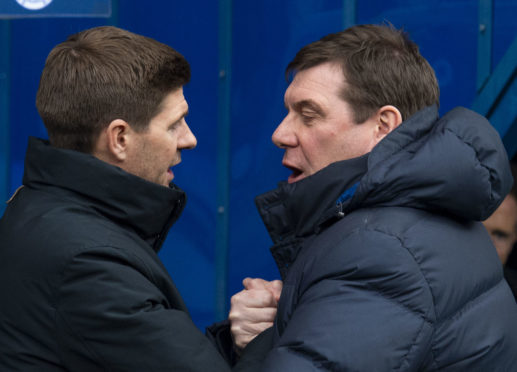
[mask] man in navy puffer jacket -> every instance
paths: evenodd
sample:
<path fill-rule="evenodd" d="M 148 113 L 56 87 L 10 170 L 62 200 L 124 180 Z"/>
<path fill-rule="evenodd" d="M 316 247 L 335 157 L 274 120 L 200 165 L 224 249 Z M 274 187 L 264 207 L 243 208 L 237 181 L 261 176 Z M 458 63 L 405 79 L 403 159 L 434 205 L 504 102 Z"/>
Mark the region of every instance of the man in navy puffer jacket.
<path fill-rule="evenodd" d="M 503 274 L 496 251 L 480 221 L 486 219 L 504 199 L 512 184 L 506 153 L 498 135 L 485 118 L 464 108 L 457 108 L 440 118 L 438 114 L 439 91 L 434 72 L 405 33 L 386 26 L 363 25 L 330 35 L 301 49 L 286 71 L 296 73 L 285 94 L 285 103 L 288 113 L 273 135 L 273 142 L 285 151 L 282 164 L 292 170 L 292 175 L 275 190 L 256 198 L 257 206 L 274 243 L 271 249 L 283 279 L 283 287 L 273 328 L 257 337 L 253 343 L 272 342 L 272 349 L 261 367 L 262 371 L 511 371 L 517 368 L 517 307 Z M 251 300 L 267 289 L 259 279 L 247 280 L 247 288 L 233 297 L 230 316 L 233 336 L 238 346 L 246 347 L 253 324 L 259 330 L 260 306 L 251 318 Z"/>

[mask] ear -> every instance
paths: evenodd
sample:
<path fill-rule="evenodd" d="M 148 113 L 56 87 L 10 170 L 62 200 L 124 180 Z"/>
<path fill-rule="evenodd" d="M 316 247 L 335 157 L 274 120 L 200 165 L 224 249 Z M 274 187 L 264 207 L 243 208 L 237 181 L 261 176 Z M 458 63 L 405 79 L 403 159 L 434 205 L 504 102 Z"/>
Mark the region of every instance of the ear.
<path fill-rule="evenodd" d="M 121 119 L 115 119 L 103 130 L 99 136 L 94 153 L 95 156 L 102 160 L 112 164 L 117 165 L 125 160 L 128 154 L 128 147 L 131 135 L 133 131 L 127 122 Z"/>
<path fill-rule="evenodd" d="M 378 110 L 376 116 L 377 121 L 376 130 L 376 138 L 378 143 L 381 140 L 392 131 L 399 126 L 402 122 L 402 116 L 399 110 L 395 106 L 389 105 L 385 105 Z"/>
<path fill-rule="evenodd" d="M 127 156 L 128 147 L 130 140 L 130 136 L 132 132 L 131 128 L 127 122 L 121 119 L 114 119 L 109 125 L 106 132 L 107 136 L 107 140 L 108 150 L 113 157 L 120 161 L 124 161 Z"/>

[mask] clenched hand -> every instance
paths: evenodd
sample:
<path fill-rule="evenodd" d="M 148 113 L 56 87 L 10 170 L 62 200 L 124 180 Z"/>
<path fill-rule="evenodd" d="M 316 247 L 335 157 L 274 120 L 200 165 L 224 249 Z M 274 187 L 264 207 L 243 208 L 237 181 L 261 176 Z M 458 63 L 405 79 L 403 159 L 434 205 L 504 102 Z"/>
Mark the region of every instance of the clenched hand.
<path fill-rule="evenodd" d="M 263 331 L 272 326 L 276 315 L 277 305 L 282 289 L 282 284 L 281 280 L 267 281 L 257 278 L 244 278 L 243 283 L 245 289 L 231 297 L 231 309 L 229 314 L 229 318 L 231 323 L 231 331 L 237 353 L 241 350 L 259 334 Z"/>

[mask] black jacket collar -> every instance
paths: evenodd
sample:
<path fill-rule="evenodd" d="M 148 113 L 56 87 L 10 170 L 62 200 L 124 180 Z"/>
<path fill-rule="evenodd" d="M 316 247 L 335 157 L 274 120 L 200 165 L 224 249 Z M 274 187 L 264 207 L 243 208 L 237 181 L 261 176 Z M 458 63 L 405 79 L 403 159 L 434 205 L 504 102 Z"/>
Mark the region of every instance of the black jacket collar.
<path fill-rule="evenodd" d="M 295 183 L 280 182 L 277 189 L 258 196 L 255 200 L 257 207 L 274 243 L 278 243 L 295 238 L 303 237 L 317 232 L 321 225 L 326 223 L 330 219 L 338 217 L 343 208 L 342 203 L 348 201 L 346 195 L 341 198 L 339 197 L 360 180 L 366 171 L 369 153 L 360 157 L 334 163 L 312 175 Z"/>
<path fill-rule="evenodd" d="M 26 156 L 23 183 L 26 187 L 51 191 L 65 198 L 73 198 L 75 202 L 86 204 L 111 220 L 133 230 L 152 245 L 155 250 L 159 249 L 170 228 L 180 215 L 185 205 L 186 199 L 186 194 L 172 183 L 169 188 L 152 183 L 126 172 L 119 168 L 102 161 L 91 155 L 69 150 L 56 148 L 49 145 L 48 141 L 30 137 Z"/>

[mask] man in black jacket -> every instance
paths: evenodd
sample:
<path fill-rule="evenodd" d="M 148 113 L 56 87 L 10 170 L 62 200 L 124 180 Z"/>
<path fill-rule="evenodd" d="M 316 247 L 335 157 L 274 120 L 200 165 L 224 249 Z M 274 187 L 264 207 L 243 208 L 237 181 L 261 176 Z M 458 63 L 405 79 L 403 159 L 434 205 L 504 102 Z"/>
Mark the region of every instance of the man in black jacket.
<path fill-rule="evenodd" d="M 500 262 L 481 221 L 494 211 L 509 191 L 512 181 L 505 150 L 497 133 L 483 117 L 465 108 L 457 108 L 440 117 L 438 113 L 439 90 L 434 71 L 405 33 L 391 27 L 361 24 L 302 47 L 286 70 L 294 75 L 283 99 L 288 113 L 272 135 L 273 142 L 285 151 L 282 164 L 293 173 L 274 190 L 257 197 L 256 204 L 274 244 L 271 249 L 284 283 L 273 328 L 256 337 L 254 343 L 272 341 L 273 347 L 260 369 L 264 371 L 511 371 L 517 363 L 517 307 L 503 274 Z M 244 347 L 256 331 L 268 327 L 267 316 L 271 306 L 258 307 L 256 298 L 267 292 L 269 282 L 246 279 L 245 290 L 233 297 L 230 318 L 237 347 Z"/>
<path fill-rule="evenodd" d="M 171 168 L 181 162 L 181 150 L 195 148 L 196 140 L 185 120 L 188 110 L 182 87 L 190 80 L 190 68 L 184 57 L 171 48 L 154 40 L 113 27 L 97 27 L 71 36 L 51 51 L 42 74 L 36 104 L 49 135 L 49 142 L 31 137 L 27 151 L 23 185 L 10 200 L 0 223 L 0 296 L 4 299 L 0 308 L 0 371 L 21 371 L 227 371 L 230 367 L 205 336 L 193 324 L 182 299 L 157 254 L 171 226 L 185 207 L 185 193 L 172 183 L 174 176 Z"/>

